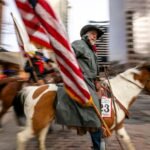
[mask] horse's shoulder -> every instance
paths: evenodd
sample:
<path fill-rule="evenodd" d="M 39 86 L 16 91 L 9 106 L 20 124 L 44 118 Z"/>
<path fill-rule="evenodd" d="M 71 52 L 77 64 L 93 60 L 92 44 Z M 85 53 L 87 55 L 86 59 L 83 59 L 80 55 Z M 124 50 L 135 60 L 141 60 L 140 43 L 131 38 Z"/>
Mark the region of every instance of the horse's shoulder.
<path fill-rule="evenodd" d="M 38 97 L 40 95 L 45 91 L 47 90 L 49 86 L 48 85 L 44 85 L 39 87 L 34 91 L 32 98 L 34 99 Z"/>

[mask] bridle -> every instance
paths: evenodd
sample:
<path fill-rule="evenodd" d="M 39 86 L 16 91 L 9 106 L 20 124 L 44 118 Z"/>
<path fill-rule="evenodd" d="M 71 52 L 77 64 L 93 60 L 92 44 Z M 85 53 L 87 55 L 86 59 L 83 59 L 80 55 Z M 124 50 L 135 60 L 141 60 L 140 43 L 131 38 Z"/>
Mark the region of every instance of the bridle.
<path fill-rule="evenodd" d="M 125 80 L 137 86 L 138 88 L 143 89 L 145 88 L 143 87 L 142 87 L 139 85 L 130 80 L 126 78 L 122 75 L 120 74 L 119 76 Z"/>

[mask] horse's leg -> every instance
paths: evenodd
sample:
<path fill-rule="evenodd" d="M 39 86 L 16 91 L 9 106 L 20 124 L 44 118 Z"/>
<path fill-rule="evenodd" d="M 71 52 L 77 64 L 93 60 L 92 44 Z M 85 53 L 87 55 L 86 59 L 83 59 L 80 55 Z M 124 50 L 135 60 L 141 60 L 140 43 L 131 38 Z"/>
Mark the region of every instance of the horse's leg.
<path fill-rule="evenodd" d="M 22 131 L 17 134 L 17 150 L 25 150 L 25 145 L 26 143 L 29 139 L 34 137 L 32 129 L 29 127 L 26 128 Z"/>
<path fill-rule="evenodd" d="M 11 106 L 12 104 L 5 102 L 5 98 L 1 105 L 2 108 L 0 114 L 0 120 L 3 116 Z"/>
<path fill-rule="evenodd" d="M 46 150 L 45 142 L 46 138 L 46 136 L 48 132 L 50 125 L 52 125 L 53 119 L 54 121 L 55 114 L 55 110 L 53 109 L 51 109 L 51 115 L 50 113 L 49 123 L 47 123 L 47 125 L 42 129 L 38 135 L 39 145 L 39 150 Z"/>
<path fill-rule="evenodd" d="M 122 127 L 122 128 L 117 130 L 117 133 L 120 137 L 122 141 L 123 141 L 126 146 L 127 150 L 135 150 L 135 148 L 130 138 L 130 137 L 124 127 Z"/>
<path fill-rule="evenodd" d="M 103 138 L 101 138 L 101 150 L 106 150 L 106 146 L 105 139 Z"/>
<path fill-rule="evenodd" d="M 0 123 L 1 125 L 1 121 L 3 116 L 8 110 L 12 105 L 13 100 L 17 92 L 16 84 L 11 83 L 7 85 L 6 85 L 1 92 L 2 105 L 2 109 L 0 113 Z"/>
<path fill-rule="evenodd" d="M 48 133 L 48 130 L 50 126 L 50 124 L 49 124 L 44 128 L 42 129 L 38 136 L 39 144 L 39 150 L 46 150 L 45 142 L 47 133 Z"/>
<path fill-rule="evenodd" d="M 1 108 L 2 106 L 2 110 L 0 112 L 0 128 L 2 128 L 2 118 L 7 111 L 10 107 L 10 105 L 5 105 L 5 103 L 2 103 Z"/>

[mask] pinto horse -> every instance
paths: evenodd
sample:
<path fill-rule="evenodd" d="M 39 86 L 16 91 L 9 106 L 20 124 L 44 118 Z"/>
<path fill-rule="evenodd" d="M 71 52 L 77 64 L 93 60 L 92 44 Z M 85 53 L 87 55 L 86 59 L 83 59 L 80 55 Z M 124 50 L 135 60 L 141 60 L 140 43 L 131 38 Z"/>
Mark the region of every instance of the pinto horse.
<path fill-rule="evenodd" d="M 55 118 L 56 112 L 54 105 L 55 100 L 57 93 L 58 88 L 56 84 L 50 84 L 46 85 L 34 87 L 32 86 L 26 87 L 22 90 L 20 94 L 24 97 L 25 97 L 24 106 L 25 113 L 27 120 L 25 129 L 17 134 L 17 149 L 20 150 L 24 150 L 25 148 L 25 144 L 29 139 L 33 137 L 37 137 L 39 141 L 39 148 L 40 150 L 44 150 L 46 149 L 45 142 L 47 132 L 50 125 Z M 145 64 L 140 65 L 134 68 L 129 69 L 113 78 L 109 80 L 112 91 L 113 94 L 115 98 L 111 114 L 113 115 L 109 118 L 104 118 L 104 119 L 108 126 L 111 132 L 115 130 L 116 130 L 118 135 L 119 135 L 126 146 L 128 150 L 135 150 L 134 145 L 133 145 L 129 136 L 123 124 L 126 116 L 128 114 L 128 110 L 131 106 L 131 105 L 136 99 L 140 92 L 147 87 L 149 88 L 150 74 L 150 64 Z M 108 82 L 107 80 L 106 83 Z"/>

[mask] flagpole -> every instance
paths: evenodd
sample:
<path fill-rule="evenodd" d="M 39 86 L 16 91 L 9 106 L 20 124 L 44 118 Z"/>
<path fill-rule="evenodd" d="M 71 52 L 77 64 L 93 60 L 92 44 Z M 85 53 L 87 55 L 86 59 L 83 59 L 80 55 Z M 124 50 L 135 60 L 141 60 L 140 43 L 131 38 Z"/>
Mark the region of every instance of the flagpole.
<path fill-rule="evenodd" d="M 11 11 L 11 15 L 15 26 L 15 28 L 18 34 L 19 38 L 20 39 L 22 44 L 23 44 L 23 49 L 24 53 L 26 53 L 25 50 L 26 50 L 25 43 L 19 29 L 19 25 L 18 25 L 16 20 L 12 12 Z M 30 67 L 34 68 L 33 64 L 28 54 L 27 57 L 27 58 L 29 62 Z M 35 71 L 33 69 L 33 73 L 36 83 L 38 83 L 38 77 Z"/>
<path fill-rule="evenodd" d="M 103 125 L 106 130 L 107 136 L 111 136 L 111 134 L 110 130 L 107 125 L 103 118 L 102 117 L 96 105 L 95 105 L 93 101 L 92 100 L 92 105 L 100 121 Z"/>

